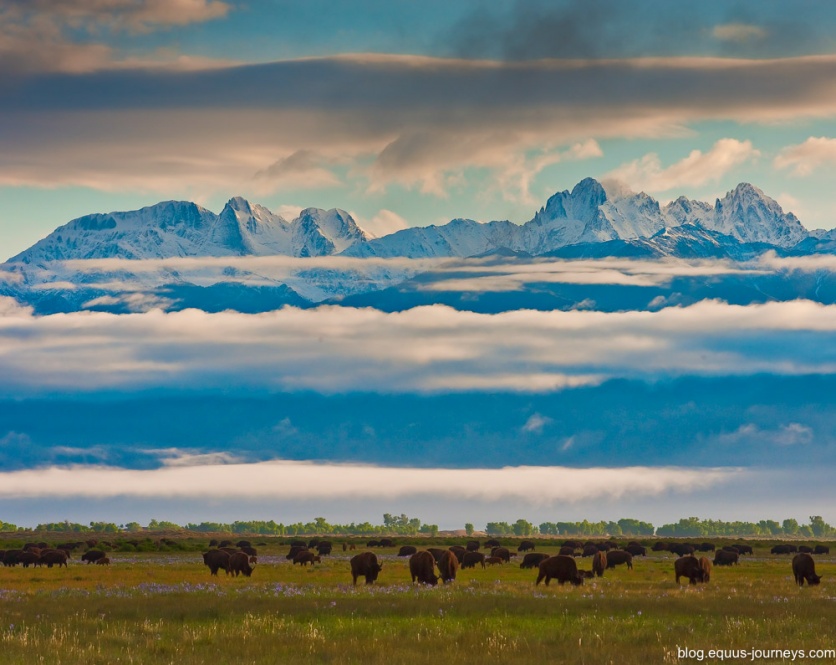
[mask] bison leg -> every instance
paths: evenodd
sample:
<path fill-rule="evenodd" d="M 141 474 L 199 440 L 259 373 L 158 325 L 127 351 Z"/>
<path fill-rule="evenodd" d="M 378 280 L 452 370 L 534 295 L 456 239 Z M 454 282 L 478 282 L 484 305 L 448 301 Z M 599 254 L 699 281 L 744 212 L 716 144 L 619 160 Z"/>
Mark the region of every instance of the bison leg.
<path fill-rule="evenodd" d="M 537 577 L 535 585 L 539 585 L 539 584 L 543 579 L 545 577 L 544 573 L 540 572 Z M 547 578 L 546 583 L 548 586 L 548 580 Z"/>

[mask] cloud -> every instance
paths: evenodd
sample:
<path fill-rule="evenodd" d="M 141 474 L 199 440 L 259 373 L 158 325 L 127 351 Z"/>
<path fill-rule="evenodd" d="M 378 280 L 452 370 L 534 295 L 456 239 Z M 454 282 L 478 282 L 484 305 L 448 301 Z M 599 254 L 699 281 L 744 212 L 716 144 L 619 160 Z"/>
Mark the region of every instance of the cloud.
<path fill-rule="evenodd" d="M 522 433 L 528 433 L 541 434 L 545 426 L 554 421 L 550 418 L 537 413 L 533 413 L 527 420 L 521 429 Z"/>
<path fill-rule="evenodd" d="M 717 141 L 707 153 L 695 149 L 684 159 L 666 168 L 662 167 L 658 154 L 650 153 L 641 158 L 622 165 L 609 173 L 607 177 L 625 181 L 633 188 L 651 192 L 663 192 L 682 187 L 696 187 L 718 181 L 735 168 L 759 156 L 760 152 L 753 147 L 751 141 L 740 141 L 735 139 L 725 138 Z"/>
<path fill-rule="evenodd" d="M 723 444 L 757 443 L 781 446 L 803 445 L 811 443 L 814 438 L 814 432 L 811 427 L 798 423 L 791 423 L 782 425 L 775 429 L 764 429 L 753 423 L 742 425 L 735 431 L 718 435 L 716 440 Z"/>
<path fill-rule="evenodd" d="M 521 500 L 532 504 L 576 502 L 597 498 L 617 498 L 625 496 L 656 496 L 668 492 L 688 493 L 713 487 L 747 477 L 748 472 L 738 468 L 627 467 L 619 468 L 509 467 L 494 469 L 401 468 L 354 464 L 324 464 L 275 460 L 270 462 L 185 465 L 169 465 L 155 470 L 138 470 L 93 466 L 52 467 L 0 473 L 0 497 L 5 499 L 44 497 L 164 497 L 179 499 L 195 497 L 296 499 L 307 494 L 315 486 L 318 499 L 362 498 L 385 499 L 413 496 L 442 496 L 451 498 L 493 500 L 500 498 Z"/>
<path fill-rule="evenodd" d="M 0 320 L 0 368 L 3 395 L 60 391 L 133 390 L 149 388 L 291 391 L 308 390 L 330 393 L 361 391 L 392 393 L 498 390 L 540 392 L 598 383 L 610 377 L 654 378 L 679 375 L 826 374 L 836 373 L 836 359 L 828 343 L 836 330 L 836 308 L 807 301 L 771 302 L 761 305 L 737 306 L 706 300 L 690 307 L 671 307 L 654 312 L 538 311 L 519 310 L 495 314 L 478 314 L 437 305 L 396 312 L 329 306 L 306 310 L 292 308 L 252 315 L 228 311 L 212 314 L 197 310 L 118 315 L 84 312 L 35 317 L 27 309 L 8 307 Z"/>
<path fill-rule="evenodd" d="M 764 60 L 697 58 L 499 62 L 450 60 L 412 56 L 358 55 L 190 71 L 143 69 L 29 76 L 23 85 L 0 84 L 0 126 L 9 128 L 0 157 L 0 185 L 52 187 L 74 185 L 109 191 L 210 193 L 219 187 L 249 195 L 270 184 L 254 175 L 274 166 L 287 177 L 289 157 L 327 170 L 348 184 L 379 192 L 395 183 L 443 197 L 467 180 L 471 169 L 487 170 L 489 185 L 522 201 L 532 176 L 554 159 L 592 158 L 602 138 L 686 136 L 692 123 L 703 121 L 764 122 L 832 117 L 836 111 L 836 92 L 830 84 L 836 70 L 836 56 Z M 705 154 L 696 154 L 668 170 L 652 163 L 635 165 L 636 175 L 667 187 L 690 176 L 711 180 L 713 171 L 755 156 L 748 143 L 727 139 Z M 338 174 L 327 165 L 338 162 L 344 167 Z"/>
<path fill-rule="evenodd" d="M 376 237 L 381 237 L 402 230 L 411 226 L 408 221 L 393 211 L 382 208 L 379 212 L 369 219 L 363 219 L 352 213 L 352 215 L 363 229 L 371 233 Z"/>
<path fill-rule="evenodd" d="M 265 192 L 277 187 L 288 188 L 314 188 L 340 185 L 340 181 L 329 168 L 334 162 L 312 150 L 300 149 L 287 156 L 260 170 L 255 175 L 256 180 L 263 180 L 268 186 Z"/>
<path fill-rule="evenodd" d="M 711 31 L 712 36 L 716 39 L 724 41 L 743 43 L 765 39 L 769 35 L 768 31 L 759 26 L 742 23 L 729 23 L 725 24 L 717 25 Z"/>
<path fill-rule="evenodd" d="M 836 163 L 836 139 L 824 137 L 810 137 L 801 144 L 786 147 L 782 149 L 772 162 L 776 169 L 790 169 L 793 176 L 807 176 L 819 169 L 831 167 Z"/>

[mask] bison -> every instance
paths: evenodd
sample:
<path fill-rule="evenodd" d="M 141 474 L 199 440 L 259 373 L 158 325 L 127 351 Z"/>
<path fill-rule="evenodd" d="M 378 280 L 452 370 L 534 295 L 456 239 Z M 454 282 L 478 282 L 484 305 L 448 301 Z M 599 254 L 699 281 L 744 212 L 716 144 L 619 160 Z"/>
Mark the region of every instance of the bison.
<path fill-rule="evenodd" d="M 87 562 L 88 564 L 93 563 L 99 559 L 106 556 L 105 552 L 100 550 L 91 550 L 82 555 L 81 560 Z"/>
<path fill-rule="evenodd" d="M 411 556 L 409 563 L 410 572 L 413 585 L 416 581 L 433 586 L 437 585 L 438 579 L 434 572 L 435 561 L 432 555 L 426 551 L 419 551 Z"/>
<path fill-rule="evenodd" d="M 501 545 L 500 541 L 496 539 L 488 539 L 484 544 L 484 548 L 491 548 L 500 547 Z"/>
<path fill-rule="evenodd" d="M 18 558 L 23 552 L 23 550 L 17 549 L 10 550 L 5 550 L 3 560 L 3 565 L 7 567 L 12 567 L 16 566 L 18 562 Z"/>
<path fill-rule="evenodd" d="M 800 545 L 799 547 L 798 545 L 798 551 L 799 553 L 803 553 L 812 554 L 813 552 L 813 548 L 809 546 L 804 545 Z"/>
<path fill-rule="evenodd" d="M 740 543 L 742 544 L 736 544 L 735 546 L 739 551 L 741 555 L 753 555 L 753 548 L 749 545 Z"/>
<path fill-rule="evenodd" d="M 292 549 L 294 547 L 298 547 L 307 548 L 307 544 L 304 540 L 294 539 L 290 541 L 289 545 Z"/>
<path fill-rule="evenodd" d="M 771 554 L 787 554 L 795 552 L 796 550 L 795 546 L 784 544 L 774 545 L 771 550 Z"/>
<path fill-rule="evenodd" d="M 245 552 L 248 556 L 253 557 L 257 556 L 258 554 L 257 550 L 251 546 L 247 545 L 240 547 L 240 551 L 241 551 Z"/>
<path fill-rule="evenodd" d="M 547 558 L 539 564 L 539 572 L 535 584 L 538 585 L 544 579 L 547 586 L 553 577 L 561 585 L 568 581 L 577 586 L 583 584 L 584 575 L 578 572 L 577 565 L 573 557 L 562 555 L 558 555 Z"/>
<path fill-rule="evenodd" d="M 561 555 L 568 556 L 575 556 L 575 548 L 573 548 L 569 546 L 562 546 L 559 551 L 560 556 Z"/>
<path fill-rule="evenodd" d="M 297 546 L 292 546 L 289 552 L 286 556 L 286 560 L 293 560 L 300 552 L 307 551 L 307 546 L 303 545 L 302 546 L 296 545 Z"/>
<path fill-rule="evenodd" d="M 576 540 L 566 540 L 560 545 L 563 546 L 573 547 L 573 549 L 582 549 L 586 545 L 593 544 L 595 543 L 589 543 L 583 544 Z"/>
<path fill-rule="evenodd" d="M 828 546 L 820 545 L 816 545 L 814 549 L 814 554 L 829 554 L 830 551 Z"/>
<path fill-rule="evenodd" d="M 449 547 L 449 551 L 455 554 L 459 564 L 463 561 L 464 554 L 466 553 L 466 549 L 464 547 L 456 545 L 452 545 L 454 546 Z"/>
<path fill-rule="evenodd" d="M 675 580 L 678 585 L 681 577 L 686 577 L 691 585 L 695 585 L 699 582 L 703 581 L 704 572 L 699 560 L 693 556 L 688 555 L 676 559 L 674 563 L 675 575 Z"/>
<path fill-rule="evenodd" d="M 353 580 L 353 584 L 356 585 L 358 577 L 363 576 L 367 585 L 373 584 L 377 578 L 382 569 L 382 564 L 379 563 L 375 554 L 371 552 L 365 552 L 356 555 L 350 560 L 351 572 Z"/>
<path fill-rule="evenodd" d="M 110 565 L 111 562 L 109 557 L 102 557 L 95 562 L 96 565 Z"/>
<path fill-rule="evenodd" d="M 247 577 L 251 576 L 253 569 L 250 564 L 248 555 L 244 552 L 237 552 L 229 556 L 229 565 L 227 573 L 237 577 L 240 573 Z"/>
<path fill-rule="evenodd" d="M 633 556 L 646 556 L 647 551 L 645 547 L 635 543 L 630 543 L 624 550 L 628 552 Z"/>
<path fill-rule="evenodd" d="M 615 568 L 616 565 L 626 564 L 629 570 L 633 568 L 632 561 L 633 555 L 626 551 L 614 549 L 606 552 L 607 568 Z"/>
<path fill-rule="evenodd" d="M 591 545 L 586 545 L 583 547 L 582 554 L 583 557 L 591 556 L 595 557 L 594 556 L 600 551 L 595 544 Z"/>
<path fill-rule="evenodd" d="M 471 540 L 466 543 L 466 550 L 472 552 L 478 551 L 481 547 L 479 541 Z"/>
<path fill-rule="evenodd" d="M 368 540 L 366 546 L 369 548 L 376 547 L 380 547 L 380 541 L 378 540 Z"/>
<path fill-rule="evenodd" d="M 442 580 L 446 583 L 455 581 L 457 572 L 460 566 L 459 561 L 454 551 L 447 551 L 442 556 L 438 563 L 438 567 L 440 574 Z"/>
<path fill-rule="evenodd" d="M 525 569 L 539 567 L 539 564 L 550 556 L 550 555 L 543 553 L 527 553 L 524 557 L 519 567 Z"/>
<path fill-rule="evenodd" d="M 243 552 L 245 547 L 251 547 L 251 542 L 247 540 L 241 540 L 236 543 L 236 547 L 240 548 Z"/>
<path fill-rule="evenodd" d="M 656 552 L 661 551 L 670 551 L 670 544 L 661 541 L 657 541 L 652 547 L 651 549 Z"/>
<path fill-rule="evenodd" d="M 440 561 L 441 557 L 447 550 L 440 548 L 428 548 L 427 550 L 433 557 L 436 564 Z"/>
<path fill-rule="evenodd" d="M 36 565 L 46 565 L 49 569 L 54 565 L 58 565 L 59 569 L 62 566 L 67 567 L 67 561 L 68 559 L 65 550 L 49 550 L 42 552 Z"/>
<path fill-rule="evenodd" d="M 379 547 L 384 548 L 384 547 L 388 548 L 395 547 L 394 542 L 392 539 L 388 538 L 384 538 L 379 541 Z"/>
<path fill-rule="evenodd" d="M 799 586 L 803 586 L 805 579 L 810 586 L 820 584 L 821 576 L 815 574 L 815 564 L 813 558 L 807 553 L 799 553 L 792 559 L 792 568 L 794 577 L 796 582 Z"/>
<path fill-rule="evenodd" d="M 702 557 L 698 560 L 703 571 L 703 583 L 709 583 L 711 574 L 712 566 L 711 561 L 706 557 Z"/>
<path fill-rule="evenodd" d="M 716 566 L 729 566 L 738 564 L 739 554 L 734 552 L 730 552 L 725 550 L 719 550 L 715 552 L 715 557 L 713 563 Z"/>
<path fill-rule="evenodd" d="M 592 563 L 592 570 L 594 574 L 599 577 L 603 577 L 604 571 L 608 566 L 607 552 L 599 551 L 593 556 Z"/>
<path fill-rule="evenodd" d="M 713 543 L 704 542 L 697 546 L 697 550 L 701 552 L 715 551 L 716 547 Z"/>
<path fill-rule="evenodd" d="M 470 551 L 465 553 L 461 563 L 461 568 L 475 568 L 477 564 L 484 568 L 485 568 L 485 555 L 481 552 Z"/>
<path fill-rule="evenodd" d="M 695 550 L 695 546 L 685 543 L 675 543 L 670 545 L 669 549 L 672 553 L 676 554 L 681 557 L 694 554 Z"/>
<path fill-rule="evenodd" d="M 405 545 L 400 548 L 397 556 L 400 557 L 411 556 L 417 552 L 417 547 L 410 545 Z"/>
<path fill-rule="evenodd" d="M 209 567 L 211 575 L 217 576 L 218 570 L 223 569 L 228 575 L 229 569 L 229 562 L 230 556 L 228 553 L 218 549 L 213 549 L 203 554 L 204 564 Z"/>
<path fill-rule="evenodd" d="M 331 554 L 332 548 L 332 544 L 329 542 L 321 542 L 316 546 L 317 551 L 320 556 L 326 556 Z"/>
<path fill-rule="evenodd" d="M 17 558 L 19 563 L 21 563 L 24 568 L 28 568 L 29 566 L 34 564 L 39 561 L 40 557 L 39 553 L 28 550 L 20 553 Z"/>
<path fill-rule="evenodd" d="M 308 564 L 321 563 L 321 557 L 308 550 L 303 550 L 296 555 L 293 560 L 293 564 L 299 564 L 304 567 Z"/>
<path fill-rule="evenodd" d="M 500 557 L 492 556 L 485 559 L 485 563 L 488 565 L 495 565 L 499 564 L 500 565 L 505 563 L 505 560 Z"/>
<path fill-rule="evenodd" d="M 530 551 L 535 549 L 535 544 L 530 540 L 523 540 L 518 547 L 518 552 L 525 552 Z"/>
<path fill-rule="evenodd" d="M 507 548 L 501 547 L 494 547 L 491 551 L 491 557 L 497 557 L 502 559 L 506 562 L 510 562 L 511 553 Z"/>

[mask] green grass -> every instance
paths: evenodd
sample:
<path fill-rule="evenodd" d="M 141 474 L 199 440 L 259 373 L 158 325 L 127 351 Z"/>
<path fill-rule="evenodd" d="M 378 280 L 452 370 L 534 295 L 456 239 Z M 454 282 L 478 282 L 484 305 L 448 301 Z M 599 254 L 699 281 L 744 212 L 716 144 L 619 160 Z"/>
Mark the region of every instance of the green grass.
<path fill-rule="evenodd" d="M 252 578 L 211 577 L 198 552 L 112 553 L 112 567 L 80 565 L 76 554 L 68 569 L 0 568 L 0 662 L 8 665 L 39 663 L 142 663 L 190 665 L 208 663 L 492 663 L 677 663 L 677 648 L 833 648 L 836 644 L 836 558 L 816 556 L 818 572 L 825 576 L 820 587 L 798 589 L 792 581 L 789 557 L 770 556 L 764 549 L 731 568 L 715 568 L 710 585 L 674 584 L 672 554 L 636 558 L 633 572 L 621 567 L 581 587 L 535 586 L 536 570 L 521 570 L 517 564 L 462 571 L 454 584 L 436 588 L 410 587 L 406 561 L 394 558 L 397 549 L 380 550 L 385 564 L 377 585 L 352 587 L 348 561 L 353 552 L 337 552 L 312 569 L 292 565 L 283 558 L 286 546 L 259 547 L 259 562 Z M 581 568 L 589 568 L 589 559 L 579 559 Z"/>

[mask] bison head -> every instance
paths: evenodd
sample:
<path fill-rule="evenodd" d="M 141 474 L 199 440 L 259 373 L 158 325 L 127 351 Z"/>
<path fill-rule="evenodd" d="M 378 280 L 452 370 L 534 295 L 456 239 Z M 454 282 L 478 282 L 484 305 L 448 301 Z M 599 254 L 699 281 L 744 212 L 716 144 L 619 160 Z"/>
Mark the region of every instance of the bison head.
<path fill-rule="evenodd" d="M 806 578 L 809 585 L 816 585 L 820 584 L 820 583 L 822 576 L 813 574 Z"/>
<path fill-rule="evenodd" d="M 584 571 L 579 571 L 576 575 L 571 581 L 572 585 L 578 586 L 583 585 L 584 579 L 585 578 Z"/>

